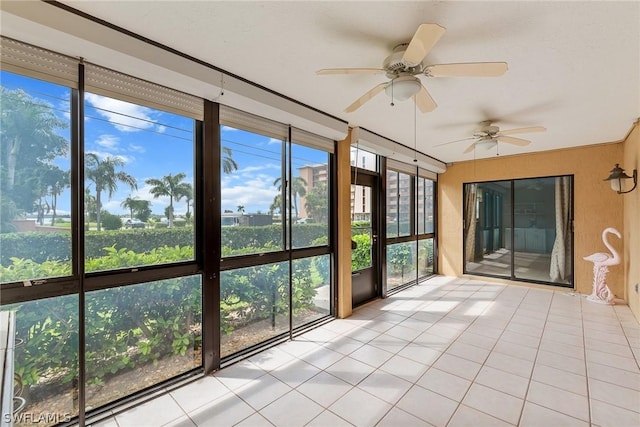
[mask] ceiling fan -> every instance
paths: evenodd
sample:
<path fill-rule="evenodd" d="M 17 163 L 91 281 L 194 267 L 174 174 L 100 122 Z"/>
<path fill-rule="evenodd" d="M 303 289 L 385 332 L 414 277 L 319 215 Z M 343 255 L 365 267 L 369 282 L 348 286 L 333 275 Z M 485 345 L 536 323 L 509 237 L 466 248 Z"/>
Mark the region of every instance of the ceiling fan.
<path fill-rule="evenodd" d="M 519 146 L 527 146 L 531 141 L 509 135 L 539 132 L 543 132 L 547 129 L 542 126 L 535 126 L 512 129 L 501 131 L 499 127 L 495 125 L 490 121 L 485 121 L 480 123 L 480 127 L 474 132 L 472 137 L 440 144 L 434 146 L 436 147 L 450 144 L 470 140 L 475 140 L 463 153 L 468 153 L 479 147 L 483 147 L 487 149 L 497 146 L 498 142 L 508 143 Z"/>
<path fill-rule="evenodd" d="M 412 97 L 422 113 L 426 113 L 435 109 L 437 105 L 417 76 L 422 75 L 428 77 L 469 77 L 474 76 L 485 77 L 500 76 L 508 70 L 507 62 L 488 62 L 460 63 L 425 65 L 421 63 L 446 30 L 438 24 L 421 24 L 418 28 L 410 42 L 397 45 L 391 54 L 383 62 L 382 68 L 342 68 L 322 69 L 317 71 L 317 75 L 346 74 L 385 74 L 390 80 L 374 87 L 359 98 L 344 110 L 348 113 L 353 112 L 380 92 L 384 90 L 392 100 L 403 101 Z"/>

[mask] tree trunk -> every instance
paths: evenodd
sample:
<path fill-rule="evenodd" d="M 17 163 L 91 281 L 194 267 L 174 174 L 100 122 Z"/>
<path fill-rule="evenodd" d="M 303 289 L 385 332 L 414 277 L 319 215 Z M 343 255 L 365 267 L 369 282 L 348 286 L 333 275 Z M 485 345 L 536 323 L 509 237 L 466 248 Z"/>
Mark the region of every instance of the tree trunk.
<path fill-rule="evenodd" d="M 7 152 L 7 190 L 12 192 L 15 182 L 15 174 L 19 145 L 19 141 L 16 137 L 9 145 Z"/>
<path fill-rule="evenodd" d="M 96 190 L 96 209 L 97 227 L 97 231 L 101 231 L 101 191 L 97 189 Z"/>

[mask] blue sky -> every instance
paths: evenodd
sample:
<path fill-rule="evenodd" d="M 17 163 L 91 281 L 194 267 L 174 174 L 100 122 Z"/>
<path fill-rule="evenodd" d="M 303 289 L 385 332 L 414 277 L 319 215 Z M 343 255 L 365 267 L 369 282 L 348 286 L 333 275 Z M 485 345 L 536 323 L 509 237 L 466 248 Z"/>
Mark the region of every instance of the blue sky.
<path fill-rule="evenodd" d="M 194 120 L 169 113 L 94 94 L 86 93 L 85 98 L 85 152 L 95 153 L 101 159 L 108 157 L 118 157 L 125 164 L 121 169 L 137 179 L 138 189 L 133 191 L 128 185 L 121 183 L 110 199 L 103 192 L 102 197 L 103 208 L 114 214 L 124 215 L 128 212 L 119 205 L 128 197 L 152 201 L 153 214 L 163 214 L 170 201 L 163 197 L 156 199 L 150 194 L 150 187 L 144 181 L 149 178 L 160 178 L 169 174 L 186 173 L 185 182 L 193 184 L 194 172 L 194 159 L 193 136 Z M 236 211 L 239 205 L 243 206 L 246 213 L 267 211 L 278 191 L 273 185 L 274 180 L 280 176 L 282 144 L 279 140 L 223 126 L 221 133 L 224 145 L 231 149 L 239 169 L 230 174 L 222 176 L 222 209 Z M 57 115 L 69 121 L 69 104 L 70 90 L 64 87 L 8 73 L 1 72 L 1 84 L 7 89 L 12 90 L 20 88 L 35 98 L 41 99 L 51 105 Z M 293 159 L 294 175 L 300 166 L 327 162 L 327 153 L 295 145 Z M 69 212 L 70 194 L 68 190 L 58 198 L 58 214 Z M 174 203 L 175 214 L 183 214 L 186 210 L 185 199 Z M 55 164 L 65 171 L 69 169 L 69 159 L 56 159 Z M 68 128 L 59 132 L 68 140 L 70 133 Z M 95 195 L 93 184 L 87 181 L 91 191 Z"/>

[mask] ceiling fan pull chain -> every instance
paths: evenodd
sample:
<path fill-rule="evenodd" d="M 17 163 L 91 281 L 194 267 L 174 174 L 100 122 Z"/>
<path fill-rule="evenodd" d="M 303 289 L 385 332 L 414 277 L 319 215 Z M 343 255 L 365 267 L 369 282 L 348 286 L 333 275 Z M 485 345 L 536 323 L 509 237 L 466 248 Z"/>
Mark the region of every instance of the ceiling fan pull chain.
<path fill-rule="evenodd" d="M 394 85 L 394 80 L 395 79 L 391 80 L 391 101 L 390 105 L 393 107 L 395 105 L 393 101 L 394 99 L 394 91 L 393 93 Z"/>

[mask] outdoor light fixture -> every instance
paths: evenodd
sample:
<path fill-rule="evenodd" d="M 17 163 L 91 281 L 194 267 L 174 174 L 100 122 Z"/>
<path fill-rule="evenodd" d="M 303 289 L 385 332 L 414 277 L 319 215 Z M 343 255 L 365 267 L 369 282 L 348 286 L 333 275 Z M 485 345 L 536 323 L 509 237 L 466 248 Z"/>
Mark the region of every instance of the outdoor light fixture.
<path fill-rule="evenodd" d="M 401 76 L 392 80 L 391 83 L 386 86 L 385 93 L 394 100 L 400 101 L 404 101 L 410 98 L 420 91 L 422 85 L 421 84 L 420 80 L 413 76 Z"/>
<path fill-rule="evenodd" d="M 629 193 L 635 189 L 637 185 L 637 169 L 634 169 L 632 176 L 628 176 L 625 172 L 624 169 L 620 168 L 619 164 L 616 164 L 614 168 L 612 169 L 609 177 L 604 180 L 606 181 L 610 181 L 611 188 L 619 194 Z M 631 178 L 633 179 L 633 186 L 630 190 L 626 191 L 622 191 L 624 187 L 624 181 Z"/>

